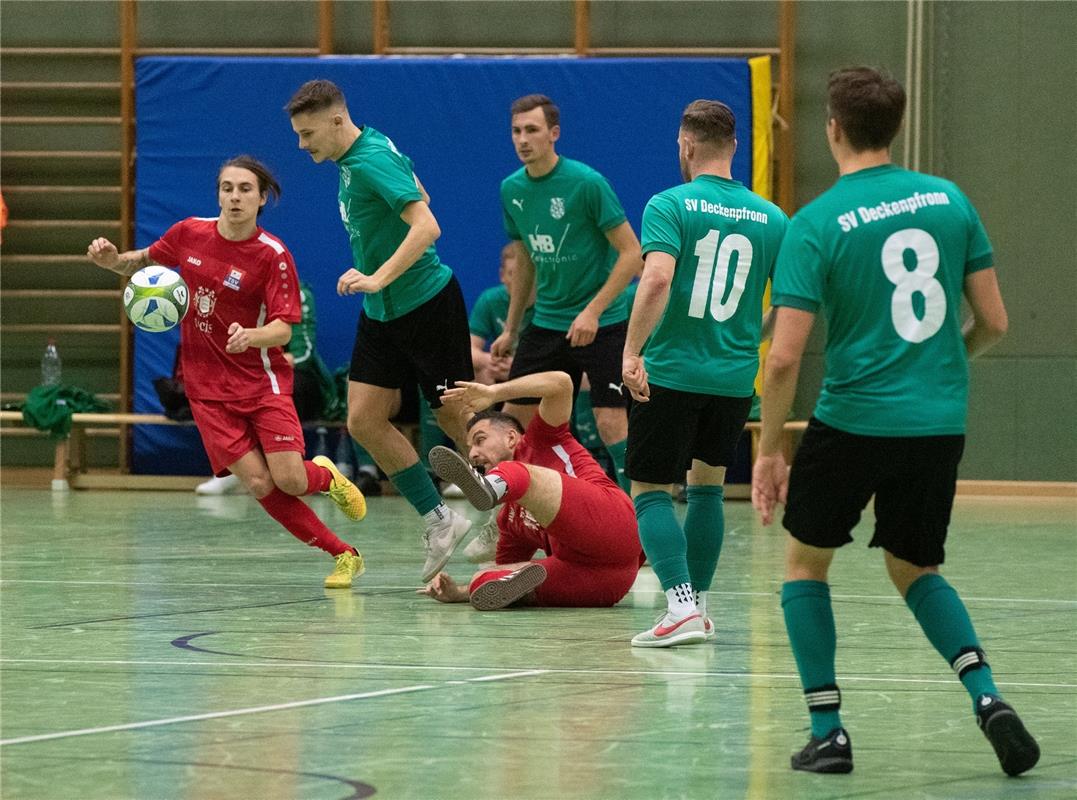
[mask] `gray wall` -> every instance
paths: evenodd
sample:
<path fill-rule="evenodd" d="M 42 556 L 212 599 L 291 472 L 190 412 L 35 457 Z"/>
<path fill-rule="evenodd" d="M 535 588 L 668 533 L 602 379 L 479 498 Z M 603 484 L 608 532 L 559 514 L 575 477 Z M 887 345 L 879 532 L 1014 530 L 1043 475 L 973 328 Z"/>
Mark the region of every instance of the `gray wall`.
<path fill-rule="evenodd" d="M 974 364 L 969 441 L 961 476 L 968 478 L 1077 481 L 1077 329 L 1074 312 L 1077 289 L 1077 208 L 1072 187 L 1077 185 L 1077 122 L 1072 94 L 1077 81 L 1077 4 L 1066 2 L 938 2 L 926 2 L 922 167 L 957 181 L 978 207 L 994 243 L 1000 280 L 1011 317 L 1011 332 L 1004 343 Z M 835 67 L 858 62 L 885 66 L 901 79 L 905 73 L 906 4 L 902 2 L 798 2 L 796 97 L 796 173 L 798 206 L 831 184 L 836 174 L 823 137 L 826 74 Z M 593 46 L 763 46 L 777 43 L 776 2 L 640 2 L 597 0 L 591 4 Z M 574 6 L 565 0 L 470 2 L 393 2 L 391 24 L 394 45 L 571 46 Z M 251 25 L 251 3 L 229 2 L 140 2 L 140 38 L 143 45 L 314 46 L 316 32 L 316 3 L 295 1 L 258 4 L 259 24 Z M 48 3 L 7 0 L 0 5 L 0 28 L 5 46 L 40 44 L 83 46 L 118 42 L 115 2 Z M 340 52 L 369 52 L 372 40 L 369 2 L 337 2 L 337 42 Z M 821 377 L 821 336 L 814 337 L 796 407 L 801 415 L 808 413 Z M 4 57 L 5 80 L 29 80 L 29 71 L 71 79 L 71 65 L 57 61 L 43 68 Z M 5 133 L 4 149 L 28 147 L 14 130 Z M 108 63 L 92 66 L 90 78 L 113 69 Z M 43 133 L 67 147 L 63 132 Z"/>

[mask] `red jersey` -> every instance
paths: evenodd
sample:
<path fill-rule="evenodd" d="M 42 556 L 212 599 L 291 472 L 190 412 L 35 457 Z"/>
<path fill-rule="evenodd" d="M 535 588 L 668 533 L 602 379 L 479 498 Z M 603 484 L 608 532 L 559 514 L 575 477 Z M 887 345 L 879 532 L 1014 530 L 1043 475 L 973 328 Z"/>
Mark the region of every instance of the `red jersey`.
<path fill-rule="evenodd" d="M 514 451 L 513 460 L 544 467 L 620 493 L 621 491 L 589 453 L 571 434 L 567 423 L 553 427 L 536 413 Z M 556 545 L 552 545 L 547 533 L 527 510 L 515 503 L 506 503 L 499 514 L 498 525 L 503 535 L 498 546 L 498 561 L 502 562 L 503 548 L 505 557 L 512 555 L 515 561 L 529 560 L 536 550 L 540 549 L 550 556 L 556 555 Z"/>
<path fill-rule="evenodd" d="M 180 366 L 188 396 L 200 400 L 246 399 L 270 393 L 292 396 L 293 370 L 284 358 L 282 347 L 250 348 L 239 354 L 226 353 L 229 325 L 235 321 L 245 328 L 257 328 L 278 318 L 292 325 L 301 321 L 301 294 L 293 258 L 282 242 L 259 227 L 251 238 L 241 241 L 228 241 L 218 231 L 216 218 L 189 218 L 175 224 L 149 248 L 149 256 L 156 262 L 179 271 L 189 288 L 191 307 L 181 326 Z"/>

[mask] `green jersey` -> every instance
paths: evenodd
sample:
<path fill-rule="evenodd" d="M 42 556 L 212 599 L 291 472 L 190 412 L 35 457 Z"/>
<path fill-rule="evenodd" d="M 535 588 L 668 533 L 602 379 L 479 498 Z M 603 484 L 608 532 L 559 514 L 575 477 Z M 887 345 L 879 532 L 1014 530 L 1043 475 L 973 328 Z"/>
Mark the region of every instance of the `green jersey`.
<path fill-rule="evenodd" d="M 510 301 L 509 291 L 502 283 L 482 291 L 469 316 L 469 330 L 472 335 L 481 337 L 488 344 L 498 337 L 503 331 L 508 312 Z M 526 328 L 530 322 L 533 312 L 533 306 L 524 311 L 521 329 Z"/>
<path fill-rule="evenodd" d="M 505 229 L 510 238 L 524 242 L 535 268 L 536 293 L 533 324 L 553 330 L 567 331 L 576 317 L 595 296 L 607 280 L 618 255 L 604 234 L 626 221 L 625 213 L 610 185 L 602 175 L 581 162 L 559 157 L 553 170 L 540 178 L 531 178 L 523 167 L 502 181 L 500 193 Z M 626 301 L 621 295 L 606 308 L 599 321 L 601 327 L 623 321 L 627 318 Z"/>
<path fill-rule="evenodd" d="M 992 249 L 975 209 L 953 182 L 887 164 L 842 176 L 833 187 L 800 211 L 792 221 L 776 268 L 772 304 L 825 313 L 827 324 L 825 382 L 814 415 L 828 425 L 854 434 L 884 436 L 918 436 L 960 434 L 965 430 L 968 383 L 967 357 L 961 330 L 960 308 L 965 275 L 993 265 Z"/>
<path fill-rule="evenodd" d="M 399 152 L 391 140 L 368 125 L 337 163 L 340 173 L 338 196 L 341 217 L 350 240 L 355 269 L 367 275 L 373 274 L 396 250 L 411 229 L 399 216 L 408 204 L 423 198 L 416 184 L 411 160 Z M 364 310 L 370 318 L 381 321 L 397 318 L 420 306 L 440 291 L 452 278 L 451 270 L 441 262 L 432 244 L 415 263 L 383 290 L 364 296 Z"/>
<path fill-rule="evenodd" d="M 733 397 L 751 397 L 758 368 L 764 291 L 773 269 L 789 220 L 780 208 L 747 189 L 741 182 L 710 175 L 700 175 L 690 182 L 659 193 L 650 200 L 644 212 L 641 236 L 643 253 L 664 252 L 677 259 L 666 308 L 644 350 L 644 362 L 650 383 L 676 390 Z"/>

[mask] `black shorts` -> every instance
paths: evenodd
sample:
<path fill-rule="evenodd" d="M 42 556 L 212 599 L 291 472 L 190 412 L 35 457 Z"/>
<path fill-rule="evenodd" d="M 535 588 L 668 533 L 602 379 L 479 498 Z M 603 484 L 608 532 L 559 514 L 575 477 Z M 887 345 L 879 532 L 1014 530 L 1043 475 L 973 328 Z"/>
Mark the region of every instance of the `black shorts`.
<path fill-rule="evenodd" d="M 628 322 L 621 322 L 599 328 L 593 343 L 580 347 L 571 347 L 565 332 L 529 325 L 520 336 L 508 379 L 541 372 L 558 370 L 568 373 L 572 378 L 575 396 L 579 390 L 583 373 L 587 375 L 591 384 L 590 392 L 592 407 L 627 407 L 628 392 L 624 391 L 621 375 L 622 359 Z M 539 398 L 518 398 L 512 402 L 523 404 L 539 403 Z"/>
<path fill-rule="evenodd" d="M 962 458 L 965 436 L 882 437 L 851 434 L 826 425 L 813 417 L 802 439 L 792 467 L 783 525 L 796 540 L 818 548 L 836 548 L 852 541 L 850 534 L 874 494 L 876 525 L 869 547 L 881 547 L 896 557 L 922 567 L 936 566 L 944 562 L 944 547 L 956 486 L 958 464 Z"/>
<path fill-rule="evenodd" d="M 360 315 L 349 375 L 350 380 L 385 388 L 402 389 L 409 383 L 416 383 L 434 410 L 441 406 L 440 394 L 459 380 L 474 380 L 467 313 L 459 283 L 454 276 L 438 294 L 417 308 L 395 319 L 384 321 L 372 320 L 364 312 Z"/>
<path fill-rule="evenodd" d="M 694 458 L 712 466 L 728 466 L 734 461 L 739 440 L 752 405 L 752 396 L 739 398 L 682 391 L 650 384 L 650 401 L 633 403 L 629 418 L 625 473 L 631 480 L 661 485 L 683 482 Z"/>

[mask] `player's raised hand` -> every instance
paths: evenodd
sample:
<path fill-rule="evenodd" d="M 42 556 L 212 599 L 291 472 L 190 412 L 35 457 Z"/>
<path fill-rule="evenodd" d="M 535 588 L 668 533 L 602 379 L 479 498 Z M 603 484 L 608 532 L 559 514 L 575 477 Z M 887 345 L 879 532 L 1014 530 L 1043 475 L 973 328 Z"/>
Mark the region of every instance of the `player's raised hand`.
<path fill-rule="evenodd" d="M 476 413 L 490 407 L 497 399 L 493 388 L 480 383 L 469 381 L 456 381 L 454 387 L 445 390 L 441 396 L 443 403 L 458 404 L 466 413 Z"/>
<path fill-rule="evenodd" d="M 117 248 L 109 239 L 100 237 L 93 240 L 88 247 L 87 251 L 87 255 L 95 265 L 110 270 L 114 269 L 119 263 L 119 253 Z"/>
<path fill-rule="evenodd" d="M 250 331 L 244 328 L 237 322 L 232 322 L 228 329 L 229 337 L 226 343 L 226 352 L 236 354 L 244 352 L 251 346 Z"/>
<path fill-rule="evenodd" d="M 638 402 L 648 402 L 650 393 L 647 373 L 641 355 L 624 354 L 622 362 L 622 377 L 624 384 L 629 390 L 633 399 Z"/>
<path fill-rule="evenodd" d="M 782 454 L 778 453 L 770 456 L 757 456 L 752 472 L 751 496 L 753 507 L 759 512 L 762 523 L 767 526 L 772 522 L 776 503 L 785 503 L 787 498 L 789 469 Z"/>
<path fill-rule="evenodd" d="M 570 346 L 575 347 L 581 347 L 591 344 L 595 339 L 599 326 L 599 316 L 585 307 L 575 318 L 566 334 L 565 338 L 569 340 Z"/>

